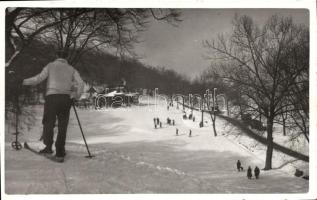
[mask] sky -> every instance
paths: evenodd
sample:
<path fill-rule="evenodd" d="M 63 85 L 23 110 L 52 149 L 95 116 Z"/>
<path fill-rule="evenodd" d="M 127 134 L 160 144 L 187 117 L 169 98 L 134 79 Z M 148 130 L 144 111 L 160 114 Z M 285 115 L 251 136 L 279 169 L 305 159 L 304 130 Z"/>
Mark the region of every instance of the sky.
<path fill-rule="evenodd" d="M 182 22 L 176 27 L 166 23 L 155 21 L 151 22 L 147 31 L 141 33 L 140 37 L 143 41 L 135 46 L 135 50 L 138 55 L 141 56 L 140 62 L 156 67 L 159 66 L 174 70 L 192 79 L 201 74 L 210 65 L 212 61 L 205 58 L 207 51 L 202 45 L 202 41 L 216 39 L 217 36 L 222 33 L 230 33 L 232 30 L 232 20 L 235 14 L 243 15 L 245 14 L 253 18 L 254 21 L 259 25 L 263 25 L 269 17 L 275 14 L 282 16 L 292 16 L 294 23 L 309 25 L 309 11 L 304 9 L 182 9 Z"/>

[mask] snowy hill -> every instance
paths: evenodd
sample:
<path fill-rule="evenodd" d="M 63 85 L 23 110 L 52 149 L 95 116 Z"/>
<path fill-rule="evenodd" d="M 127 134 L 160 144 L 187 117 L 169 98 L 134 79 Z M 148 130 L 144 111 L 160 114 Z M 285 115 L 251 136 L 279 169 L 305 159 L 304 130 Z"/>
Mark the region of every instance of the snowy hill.
<path fill-rule="evenodd" d="M 218 118 L 217 123 L 218 137 L 214 137 L 207 115 L 205 118 L 207 122 L 203 129 L 198 126 L 200 115 L 194 111 L 196 122 L 182 119 L 182 110 L 171 106 L 168 111 L 163 103 L 157 105 L 144 103 L 143 105 L 126 108 L 121 108 L 102 110 L 79 110 L 80 119 L 91 151 L 96 157 L 89 159 L 84 157 L 87 153 L 73 112 L 71 112 L 66 148 L 67 153 L 66 160 L 63 164 L 55 163 L 24 150 L 18 151 L 12 150 L 9 142 L 13 139 L 8 133 L 12 132 L 7 125 L 5 153 L 6 192 L 12 194 L 67 193 L 303 193 L 308 191 L 308 181 L 293 176 L 293 168 L 289 164 L 283 165 L 291 160 L 275 152 L 273 164 L 276 169 L 268 171 L 262 171 L 258 180 L 246 178 L 246 171 L 238 172 L 236 168 L 236 161 L 239 159 L 246 170 L 247 166 L 263 168 L 265 148 L 258 143 L 254 149 L 245 148 L 244 144 L 254 144 L 254 140 L 250 140 L 233 127 L 229 126 L 226 121 Z M 30 131 L 24 129 L 20 141 L 28 140 L 35 148 L 40 149 L 42 145 L 38 140 L 40 136 L 42 127 L 41 123 L 42 107 L 37 106 L 32 108 L 37 113 L 36 124 Z M 162 128 L 154 128 L 153 118 L 159 117 L 162 122 Z M 167 117 L 175 120 L 175 126 L 165 124 Z M 46 171 L 54 172 L 56 176 L 45 176 Z M 176 127 L 180 131 L 176 137 Z M 191 129 L 193 137 L 188 137 Z M 297 164 L 295 160 L 292 165 Z"/>

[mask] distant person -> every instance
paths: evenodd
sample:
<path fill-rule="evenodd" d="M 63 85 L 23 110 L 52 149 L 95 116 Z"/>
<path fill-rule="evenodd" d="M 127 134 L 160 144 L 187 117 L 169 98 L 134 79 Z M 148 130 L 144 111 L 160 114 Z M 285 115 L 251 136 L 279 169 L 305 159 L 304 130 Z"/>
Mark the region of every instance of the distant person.
<path fill-rule="evenodd" d="M 254 174 L 257 180 L 259 177 L 260 173 L 260 169 L 256 166 L 254 170 Z"/>
<path fill-rule="evenodd" d="M 189 133 L 189 137 L 193 136 L 192 135 L 192 130 L 190 129 Z"/>
<path fill-rule="evenodd" d="M 160 127 L 161 129 L 162 127 L 162 122 L 159 123 Z"/>
<path fill-rule="evenodd" d="M 248 179 L 251 179 L 252 177 L 252 170 L 250 166 L 249 166 L 247 171 L 247 175 Z"/>
<path fill-rule="evenodd" d="M 296 169 L 295 174 L 296 177 L 300 177 L 303 176 L 304 172 L 298 169 Z"/>
<path fill-rule="evenodd" d="M 236 164 L 237 166 L 237 170 L 239 171 L 243 171 L 243 166 L 242 168 L 241 163 L 239 159 Z"/>
<path fill-rule="evenodd" d="M 79 98 L 83 90 L 83 81 L 80 76 L 77 70 L 76 70 L 67 62 L 66 58 L 68 57 L 67 53 L 63 51 L 56 52 L 58 58 L 54 61 L 46 65 L 41 72 L 37 75 L 33 77 L 23 80 L 23 85 L 36 85 L 40 83 L 45 80 L 47 80 L 46 85 L 46 92 L 44 108 L 44 119 L 43 121 L 44 125 L 43 138 L 45 146 L 39 153 L 46 153 L 51 154 L 53 153 L 52 148 L 54 131 L 53 131 L 56 118 L 57 116 L 58 124 L 58 133 L 57 138 L 55 144 L 56 149 L 56 153 L 54 159 L 59 162 L 63 162 L 65 154 L 65 143 L 70 110 L 72 103 L 73 103 L 72 98 Z"/>
<path fill-rule="evenodd" d="M 174 127 L 175 123 L 175 120 L 172 120 L 172 124 Z"/>
<path fill-rule="evenodd" d="M 167 124 L 170 125 L 171 123 L 171 121 L 169 117 L 167 119 Z"/>
<path fill-rule="evenodd" d="M 176 127 L 176 136 L 178 136 L 178 129 Z"/>

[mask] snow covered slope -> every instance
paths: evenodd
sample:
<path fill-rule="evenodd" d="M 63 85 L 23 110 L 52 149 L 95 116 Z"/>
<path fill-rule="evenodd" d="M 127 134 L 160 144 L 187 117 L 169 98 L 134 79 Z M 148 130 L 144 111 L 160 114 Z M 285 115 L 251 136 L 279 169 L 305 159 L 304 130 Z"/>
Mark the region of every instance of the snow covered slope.
<path fill-rule="evenodd" d="M 217 119 L 218 137 L 214 137 L 208 116 L 204 116 L 207 122 L 204 128 L 199 128 L 200 114 L 194 112 L 196 121 L 182 120 L 182 111 L 171 106 L 168 111 L 165 105 L 149 105 L 103 110 L 78 110 L 88 144 L 92 153 L 97 156 L 91 160 L 84 158 L 86 152 L 73 111 L 69 123 L 66 149 L 67 153 L 66 160 L 63 164 L 52 163 L 44 158 L 31 154 L 25 150 L 19 151 L 12 150 L 9 143 L 11 139 L 8 133 L 6 133 L 5 172 L 6 183 L 5 188 L 7 193 L 13 194 L 54 193 L 303 193 L 308 192 L 308 181 L 293 176 L 289 169 L 285 168 L 266 171 L 261 171 L 260 179 L 246 179 L 246 171 L 239 172 L 235 169 L 238 158 L 246 170 L 247 166 L 263 168 L 264 164 L 263 151 L 256 151 L 246 148 L 234 138 L 238 138 L 224 120 Z M 21 139 L 30 141 L 32 145 L 39 149 L 43 146 L 37 141 L 41 133 L 41 107 L 36 107 L 37 115 L 36 125 L 29 132 L 25 129 Z M 155 129 L 153 121 L 157 117 L 161 119 L 163 127 Z M 166 121 L 167 117 L 175 121 L 175 126 L 167 125 Z M 56 176 L 46 176 L 47 172 L 56 174 Z M 282 165 L 274 161 L 274 168 Z M 176 137 L 176 127 L 180 134 Z M 188 137 L 191 129 L 193 137 Z"/>

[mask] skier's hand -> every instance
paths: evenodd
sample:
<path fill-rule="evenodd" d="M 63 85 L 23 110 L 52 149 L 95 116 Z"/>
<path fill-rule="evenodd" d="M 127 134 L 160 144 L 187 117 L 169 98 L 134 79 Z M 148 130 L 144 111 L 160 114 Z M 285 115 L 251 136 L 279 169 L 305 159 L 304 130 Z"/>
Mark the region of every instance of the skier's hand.
<path fill-rule="evenodd" d="M 71 105 L 75 105 L 76 99 L 75 98 L 71 98 Z"/>

